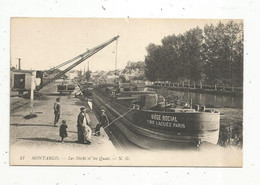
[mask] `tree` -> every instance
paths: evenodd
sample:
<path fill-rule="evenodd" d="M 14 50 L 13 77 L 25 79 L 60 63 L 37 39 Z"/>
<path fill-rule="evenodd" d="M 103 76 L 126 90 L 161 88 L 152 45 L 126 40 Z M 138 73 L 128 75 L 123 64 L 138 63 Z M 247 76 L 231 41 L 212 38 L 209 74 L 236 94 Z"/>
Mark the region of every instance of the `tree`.
<path fill-rule="evenodd" d="M 182 51 L 183 39 L 182 35 L 177 36 L 173 35 L 162 38 L 162 42 L 164 51 L 164 61 L 165 75 L 167 80 L 172 81 L 177 80 L 183 77 L 182 68 L 181 70 L 182 66 L 179 64 L 181 63 L 180 58 L 181 54 L 182 56 Z"/>
<path fill-rule="evenodd" d="M 204 47 L 205 59 L 206 63 L 205 68 L 206 75 L 208 79 L 208 82 L 213 83 L 229 84 L 230 85 L 234 83 L 240 86 L 243 79 L 243 28 L 242 24 L 238 24 L 231 21 L 226 24 L 219 22 L 217 26 L 209 25 L 204 26 Z"/>
<path fill-rule="evenodd" d="M 183 34 L 183 39 L 184 39 L 182 48 L 183 48 L 182 54 L 180 59 L 178 59 L 182 61 L 182 68 L 184 75 L 185 78 L 190 81 L 200 81 L 203 75 L 203 68 L 204 66 L 202 49 L 203 39 L 203 30 L 197 27 L 197 28 L 192 29 Z"/>
<path fill-rule="evenodd" d="M 158 46 L 154 44 L 149 44 L 146 49 L 147 51 L 147 56 L 145 56 L 145 63 L 146 65 L 145 70 L 145 74 L 148 80 L 152 81 L 156 81 L 159 77 L 159 71 L 158 73 L 159 64 L 158 62 L 160 57 L 159 56 L 159 46 Z"/>
<path fill-rule="evenodd" d="M 126 78 L 122 75 L 119 76 L 119 81 L 123 83 L 127 82 Z"/>
<path fill-rule="evenodd" d="M 189 31 L 182 35 L 173 35 L 162 38 L 162 46 L 157 46 L 151 43 L 147 48 L 147 55 L 145 59 L 146 65 L 146 73 L 147 78 L 154 81 L 154 80 L 158 79 L 170 81 L 184 80 L 191 80 L 195 81 L 201 79 L 203 71 L 203 64 L 201 55 L 203 35 L 202 34 L 202 29 L 196 28 Z"/>
<path fill-rule="evenodd" d="M 177 81 L 181 80 L 196 81 L 205 81 L 212 84 L 216 83 L 241 86 L 243 82 L 243 25 L 231 21 L 226 24 L 219 22 L 216 26 L 212 25 L 205 25 L 203 30 L 198 27 L 191 29 L 183 34 L 166 36 L 162 40 L 162 45 L 149 44 L 146 49 L 148 54 L 145 57 L 145 74 L 148 80 L 154 81 L 158 80 Z"/>

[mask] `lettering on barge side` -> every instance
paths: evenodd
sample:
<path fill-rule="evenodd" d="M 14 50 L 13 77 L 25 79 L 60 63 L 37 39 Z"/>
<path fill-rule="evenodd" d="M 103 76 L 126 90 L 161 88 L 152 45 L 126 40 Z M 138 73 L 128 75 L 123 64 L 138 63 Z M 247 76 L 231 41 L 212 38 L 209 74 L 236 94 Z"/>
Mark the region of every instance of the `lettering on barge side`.
<path fill-rule="evenodd" d="M 151 114 L 150 119 L 147 119 L 147 124 L 152 125 L 165 127 L 180 128 L 185 128 L 185 124 L 179 123 L 178 122 L 176 117 L 174 116 L 167 115 L 155 114 Z"/>

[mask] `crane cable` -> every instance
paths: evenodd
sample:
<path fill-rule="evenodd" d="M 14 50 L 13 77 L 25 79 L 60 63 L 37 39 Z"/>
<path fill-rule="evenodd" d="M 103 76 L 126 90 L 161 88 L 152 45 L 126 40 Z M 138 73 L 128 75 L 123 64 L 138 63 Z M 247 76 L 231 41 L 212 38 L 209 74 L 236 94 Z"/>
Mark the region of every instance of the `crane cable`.
<path fill-rule="evenodd" d="M 115 119 L 110 123 L 106 126 L 102 128 L 105 129 L 110 126 L 113 124 L 111 123 L 113 123 L 117 120 L 121 118 L 127 114 L 134 109 L 130 109 L 130 110 L 121 115 Z M 118 39 L 116 40 L 115 51 L 115 75 L 116 77 L 117 63 L 117 50 L 118 46 L 117 48 L 118 44 Z M 94 135 L 100 132 L 100 130 L 96 132 L 95 131 Z"/>
<path fill-rule="evenodd" d="M 100 45 L 92 49 L 88 50 L 88 53 L 83 57 L 79 60 L 67 68 L 56 75 L 54 77 L 50 79 L 46 82 L 42 84 L 40 88 L 42 88 L 51 82 L 65 74 L 67 72 L 83 62 L 88 58 L 95 54 L 104 48 L 111 43 L 119 38 L 119 36 L 117 36 Z"/>
<path fill-rule="evenodd" d="M 91 49 L 86 49 L 88 50 L 71 59 L 56 66 L 48 70 L 43 71 L 45 72 L 50 71 L 55 71 L 53 70 L 58 69 L 76 60 L 80 58 L 83 58 L 89 54 L 89 53 L 98 48 L 98 46 Z M 116 40 L 116 44 L 118 41 L 119 40 Z M 105 44 L 105 43 L 106 42 L 102 43 Z"/>
<path fill-rule="evenodd" d="M 116 40 L 115 53 L 115 75 L 116 77 L 117 64 L 117 50 L 118 40 Z"/>

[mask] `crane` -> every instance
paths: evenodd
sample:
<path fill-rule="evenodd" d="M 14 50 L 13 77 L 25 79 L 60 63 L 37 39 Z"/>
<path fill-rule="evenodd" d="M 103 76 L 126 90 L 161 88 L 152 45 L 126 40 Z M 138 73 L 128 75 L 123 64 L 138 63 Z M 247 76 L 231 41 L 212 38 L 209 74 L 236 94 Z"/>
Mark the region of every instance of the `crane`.
<path fill-rule="evenodd" d="M 51 69 L 52 70 L 59 68 L 72 62 L 76 60 L 78 60 L 77 61 L 68 67 L 64 70 L 55 75 L 54 77 L 43 83 L 38 87 L 38 90 L 42 89 L 42 88 L 60 77 L 75 67 L 83 62 L 87 59 L 101 50 L 110 44 L 115 41 L 119 38 L 119 34 L 118 36 L 114 37 L 111 39 L 91 49 L 90 49 L 83 53 L 61 64 Z"/>

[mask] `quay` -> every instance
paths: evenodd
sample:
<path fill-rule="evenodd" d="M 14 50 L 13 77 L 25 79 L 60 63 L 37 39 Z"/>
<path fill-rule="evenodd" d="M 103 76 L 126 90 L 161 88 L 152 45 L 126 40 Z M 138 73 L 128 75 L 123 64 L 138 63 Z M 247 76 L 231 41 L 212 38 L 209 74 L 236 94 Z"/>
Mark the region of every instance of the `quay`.
<path fill-rule="evenodd" d="M 52 83 L 41 90 L 42 96 L 38 99 L 34 101 L 34 112 L 37 116 L 36 118 L 28 119 L 23 118 L 30 113 L 30 103 L 23 101 L 26 104 L 11 112 L 10 117 L 10 165 L 23 165 L 62 166 L 152 166 L 206 166 L 210 165 L 215 166 L 241 166 L 242 162 L 242 150 L 238 150 L 231 148 L 225 148 L 207 143 L 203 143 L 200 148 L 189 147 L 180 145 L 171 146 L 157 150 L 146 150 L 130 144 L 112 124 L 110 128 L 109 137 L 105 131 L 101 127 L 101 136 L 92 136 L 91 145 L 77 143 L 77 117 L 80 107 L 85 106 L 88 113 L 89 109 L 86 101 L 75 97 L 73 94 L 69 97 L 68 95 L 62 96 L 56 93 L 57 83 Z M 68 128 L 68 136 L 62 144 L 59 135 L 59 127 L 53 127 L 54 118 L 53 105 L 57 97 L 61 97 L 61 115 L 58 126 L 64 118 L 67 122 Z M 91 110 L 89 114 L 91 121 L 90 125 L 93 130 L 97 123 L 97 119 Z M 74 93 L 80 89 L 76 88 Z M 19 100 L 15 97 L 16 102 Z"/>
<path fill-rule="evenodd" d="M 86 164 L 91 165 L 91 161 L 87 161 L 87 158 L 97 158 L 107 156 L 116 153 L 116 149 L 104 130 L 101 127 L 100 136 L 92 136 L 91 145 L 81 144 L 77 142 L 77 117 L 80 111 L 80 107 L 85 106 L 91 120 L 90 126 L 93 132 L 98 121 L 94 114 L 88 105 L 87 100 L 76 98 L 73 94 L 61 96 L 56 91 L 57 83 L 51 83 L 42 90 L 42 96 L 38 99 L 34 101 L 34 112 L 37 116 L 36 118 L 26 119 L 23 117 L 29 114 L 31 110 L 30 103 L 23 101 L 25 106 L 20 106 L 18 109 L 11 111 L 10 118 L 10 158 L 12 159 L 9 164 L 30 165 L 82 165 Z M 58 123 L 58 127 L 54 127 L 54 120 L 53 105 L 57 97 L 60 97 L 61 109 L 61 115 Z M 68 136 L 62 144 L 59 134 L 59 127 L 62 120 L 67 120 L 68 129 L 67 127 Z M 11 97 L 11 100 L 18 98 Z M 78 87 L 74 90 L 77 91 Z"/>

